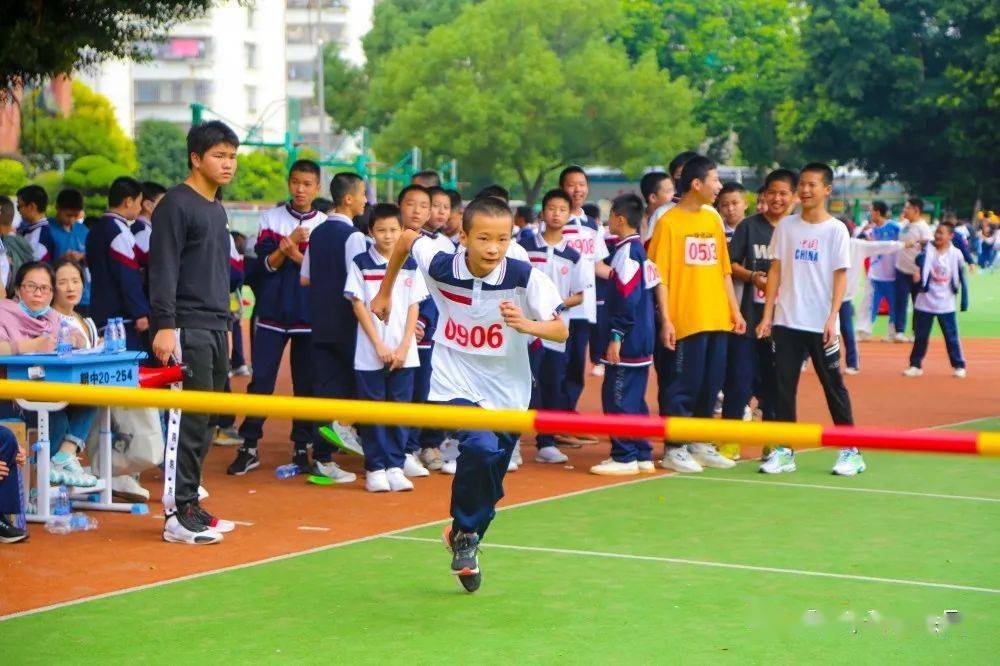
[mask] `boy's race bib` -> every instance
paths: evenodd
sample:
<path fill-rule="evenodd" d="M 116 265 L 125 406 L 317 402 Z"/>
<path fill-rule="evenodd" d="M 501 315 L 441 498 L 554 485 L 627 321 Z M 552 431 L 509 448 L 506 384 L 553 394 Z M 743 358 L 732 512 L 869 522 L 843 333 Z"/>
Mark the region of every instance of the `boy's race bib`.
<path fill-rule="evenodd" d="M 716 240 L 713 236 L 705 238 L 693 236 L 685 236 L 685 263 L 689 265 L 710 266 L 718 264 L 718 256 L 716 244 Z"/>

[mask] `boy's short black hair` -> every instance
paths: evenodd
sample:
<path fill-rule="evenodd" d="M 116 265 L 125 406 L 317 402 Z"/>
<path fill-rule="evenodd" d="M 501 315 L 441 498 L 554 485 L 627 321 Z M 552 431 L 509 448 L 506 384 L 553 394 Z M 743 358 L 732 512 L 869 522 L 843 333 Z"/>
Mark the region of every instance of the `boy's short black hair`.
<path fill-rule="evenodd" d="M 661 171 L 653 171 L 643 175 L 640 181 L 640 190 L 644 201 L 648 204 L 649 197 L 656 193 L 663 181 L 670 178 L 669 174 Z"/>
<path fill-rule="evenodd" d="M 423 192 L 430 200 L 431 196 L 429 189 L 417 184 L 410 184 L 403 188 L 398 194 L 396 203 L 400 206 L 408 193 L 412 191 Z"/>
<path fill-rule="evenodd" d="M 376 222 L 383 219 L 394 218 L 401 223 L 401 212 L 397 205 L 390 203 L 379 203 L 371 208 L 370 216 L 368 222 L 368 226 L 369 232 Z"/>
<path fill-rule="evenodd" d="M 823 183 L 826 185 L 832 185 L 834 176 L 832 168 L 827 164 L 820 162 L 811 162 L 800 168 L 799 176 L 808 172 L 818 173 L 821 175 Z"/>
<path fill-rule="evenodd" d="M 299 159 L 292 164 L 289 170 L 289 179 L 292 173 L 297 172 L 312 174 L 316 176 L 318 181 L 321 177 L 321 169 L 318 163 L 312 160 L 306 159 Z"/>
<path fill-rule="evenodd" d="M 948 229 L 950 233 L 955 234 L 955 229 L 957 222 L 954 220 L 949 219 L 947 220 L 942 220 L 938 226 Z"/>
<path fill-rule="evenodd" d="M 84 198 L 81 192 L 76 189 L 68 188 L 60 191 L 57 196 L 56 201 L 56 210 L 84 210 Z"/>
<path fill-rule="evenodd" d="M 461 208 L 463 201 L 461 195 L 457 190 L 453 189 L 445 189 L 445 191 L 448 195 L 450 200 L 453 211 Z"/>
<path fill-rule="evenodd" d="M 726 181 L 723 185 L 717 198 L 721 198 L 725 194 L 736 192 L 741 193 L 745 193 L 746 189 L 743 184 L 735 181 Z"/>
<path fill-rule="evenodd" d="M 888 206 L 885 201 L 880 200 L 876 200 L 871 203 L 871 208 L 878 212 L 881 216 L 885 217 L 888 216 L 889 210 Z"/>
<path fill-rule="evenodd" d="M 152 201 L 157 198 L 157 197 L 166 193 L 166 187 L 154 181 L 144 181 L 142 184 L 142 195 L 144 200 Z"/>
<path fill-rule="evenodd" d="M 531 222 L 533 217 L 533 210 L 531 206 L 523 205 L 516 207 L 514 215 L 515 215 L 515 218 L 520 217 L 528 222 Z"/>
<path fill-rule="evenodd" d="M 234 131 L 226 124 L 218 120 L 212 120 L 191 127 L 187 135 L 187 165 L 190 170 L 193 166 L 190 155 L 195 154 L 202 156 L 215 145 L 222 144 L 230 145 L 235 149 L 239 148 L 240 142 Z"/>
<path fill-rule="evenodd" d="M 128 198 L 141 198 L 142 194 L 142 184 L 134 178 L 127 176 L 122 176 L 114 180 L 109 187 L 108 196 L 108 204 L 111 208 L 121 205 Z"/>
<path fill-rule="evenodd" d="M 693 157 L 698 156 L 697 152 L 688 150 L 690 151 L 684 151 L 675 156 L 670 162 L 668 166 L 668 172 L 672 179 L 674 173 L 678 168 L 682 167 Z"/>
<path fill-rule="evenodd" d="M 543 210 L 552 199 L 564 199 L 571 208 L 572 206 L 572 201 L 570 195 L 564 190 L 560 188 L 555 188 L 546 192 L 542 200 L 542 208 Z"/>
<path fill-rule="evenodd" d="M 506 202 L 494 196 L 486 196 L 482 197 L 478 197 L 468 204 L 463 213 L 462 228 L 465 233 L 469 233 L 475 216 L 479 215 L 496 218 L 504 217 L 508 218 L 513 226 L 513 216 Z"/>
<path fill-rule="evenodd" d="M 311 203 L 311 208 L 314 210 L 325 213 L 335 208 L 333 201 L 329 199 L 321 197 L 316 197 Z"/>
<path fill-rule="evenodd" d="M 561 171 L 558 179 L 559 187 L 564 189 L 564 182 L 566 177 L 572 174 L 582 174 L 589 184 L 589 179 L 586 174 L 584 169 L 578 165 L 570 165 Z"/>
<path fill-rule="evenodd" d="M 353 172 L 339 172 L 332 177 L 330 184 L 330 194 L 335 206 L 341 205 L 345 197 L 357 188 L 358 184 L 364 182 L 360 176 Z"/>
<path fill-rule="evenodd" d="M 684 163 L 678 185 L 678 190 L 681 195 L 685 194 L 690 190 L 692 183 L 696 180 L 700 180 L 704 181 L 707 177 L 709 172 L 717 168 L 715 162 L 706 156 L 696 155 L 689 159 Z"/>
<path fill-rule="evenodd" d="M 617 196 L 612 202 L 611 209 L 612 215 L 619 215 L 623 217 L 631 228 L 635 230 L 640 229 L 644 215 L 645 205 L 640 197 L 633 193 L 628 193 Z"/>
<path fill-rule="evenodd" d="M 596 220 L 600 221 L 600 207 L 595 203 L 583 203 L 582 209 L 584 214 Z"/>
<path fill-rule="evenodd" d="M 922 198 L 916 197 L 910 197 L 906 199 L 907 203 L 916 208 L 922 213 L 924 210 L 924 202 Z"/>
<path fill-rule="evenodd" d="M 793 191 L 797 186 L 798 177 L 796 173 L 790 169 L 780 168 L 768 172 L 761 190 L 766 191 L 772 183 L 783 181 L 788 182 Z"/>
<path fill-rule="evenodd" d="M 24 204 L 34 204 L 37 210 L 42 213 L 46 211 L 48 204 L 48 196 L 44 188 L 39 185 L 32 184 L 21 188 L 16 193 L 16 197 L 21 200 Z"/>
<path fill-rule="evenodd" d="M 445 196 L 449 197 L 450 202 L 450 196 L 447 191 L 443 188 L 439 186 L 431 186 L 433 187 L 426 188 L 433 201 L 434 196 Z"/>
<path fill-rule="evenodd" d="M 440 175 L 436 170 L 430 169 L 426 169 L 414 174 L 411 178 L 411 184 L 418 179 L 429 179 L 433 181 L 432 187 L 440 187 L 441 181 Z"/>
<path fill-rule="evenodd" d="M 509 202 L 510 196 L 508 190 L 497 184 L 492 184 L 479 191 L 474 198 L 477 199 L 488 197 L 492 197 L 502 200 L 505 204 Z"/>

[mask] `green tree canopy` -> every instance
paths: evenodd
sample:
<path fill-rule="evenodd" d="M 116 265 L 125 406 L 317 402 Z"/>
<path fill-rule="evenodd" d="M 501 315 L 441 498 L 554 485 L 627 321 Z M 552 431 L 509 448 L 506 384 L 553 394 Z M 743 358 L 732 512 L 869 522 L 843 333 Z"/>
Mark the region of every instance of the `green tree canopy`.
<path fill-rule="evenodd" d="M 109 58 L 125 58 L 140 55 L 141 43 L 165 33 L 170 26 L 200 15 L 211 7 L 212 0 L 42 0 L 29 1 L 4 2 L 0 24 L 0 94 L 19 82 L 33 85 L 52 75 L 70 73 Z"/>
<path fill-rule="evenodd" d="M 991 0 L 811 0 L 809 14 L 802 24 L 802 45 L 807 61 L 798 78 L 792 98 L 782 106 L 782 130 L 811 155 L 844 163 L 852 162 L 883 180 L 898 179 L 918 193 L 948 195 L 953 203 L 970 209 L 975 198 L 1000 192 L 1000 166 L 996 144 L 1000 120 L 1000 5 Z"/>
<path fill-rule="evenodd" d="M 433 147 L 433 154 L 424 153 L 429 163 L 442 156 L 458 157 L 466 176 L 517 182 L 531 203 L 554 171 L 574 161 L 616 164 L 636 174 L 646 164 L 658 163 L 679 150 L 697 144 L 701 136 L 692 117 L 694 96 L 684 79 L 671 79 L 650 56 L 631 63 L 622 45 L 606 38 L 620 27 L 624 17 L 620 5 L 599 0 L 552 0 L 543 4 L 524 0 L 489 0 L 466 9 L 455 21 L 439 26 L 420 39 L 390 53 L 372 78 L 370 103 L 374 114 L 384 114 L 388 121 L 374 141 L 378 154 L 395 156 L 413 145 Z"/>
<path fill-rule="evenodd" d="M 136 134 L 136 147 L 139 166 L 139 178 L 143 180 L 151 180 L 168 187 L 183 180 L 188 175 L 186 147 L 186 136 L 183 130 L 171 121 L 149 119 L 138 123 Z"/>
<path fill-rule="evenodd" d="M 17 190 L 28 184 L 27 174 L 24 165 L 19 161 L 11 159 L 0 159 L 0 195 L 13 197 Z"/>
<path fill-rule="evenodd" d="M 383 0 L 375 4 L 373 11 L 372 29 L 364 36 L 362 42 L 366 57 L 366 66 L 370 72 L 374 72 L 383 58 L 392 51 L 405 45 L 423 36 L 436 26 L 451 22 L 461 13 L 465 6 L 478 2 L 480 0 Z"/>
<path fill-rule="evenodd" d="M 327 112 L 333 119 L 340 131 L 354 132 L 366 123 L 365 108 L 368 84 L 368 76 L 365 70 L 343 59 L 340 55 L 340 48 L 337 43 L 327 44 L 324 51 L 324 105 Z"/>
<path fill-rule="evenodd" d="M 259 150 L 257 151 L 238 154 L 236 175 L 230 185 L 225 188 L 225 199 L 235 201 L 258 201 L 277 202 L 287 197 L 285 162 L 271 151 Z"/>
<path fill-rule="evenodd" d="M 132 171 L 123 165 L 113 162 L 103 155 L 83 155 L 74 160 L 65 171 L 63 182 L 64 186 L 79 189 L 85 196 L 85 212 L 87 216 L 103 214 L 107 207 L 107 194 L 109 186 L 118 177 L 131 175 Z"/>
<path fill-rule="evenodd" d="M 736 133 L 741 157 L 753 166 L 765 166 L 791 159 L 793 150 L 778 142 L 776 108 L 789 96 L 792 78 L 801 66 L 802 59 L 796 27 L 800 12 L 798 3 L 775 0 L 625 0 L 626 19 L 621 35 L 631 57 L 636 60 L 647 53 L 654 53 L 659 64 L 674 76 L 685 76 L 698 93 L 695 109 L 696 118 L 713 140 L 709 152 L 720 157 L 731 133 Z"/>
<path fill-rule="evenodd" d="M 32 157 L 38 154 L 44 162 L 54 163 L 56 154 L 70 154 L 72 159 L 86 155 L 103 155 L 110 162 L 121 164 L 133 172 L 137 166 L 135 145 L 118 123 L 112 106 L 107 98 L 97 93 L 81 82 L 74 81 L 72 85 L 73 110 L 67 118 L 49 113 L 40 103 L 38 90 L 33 91 L 22 100 L 22 119 L 21 152 Z"/>

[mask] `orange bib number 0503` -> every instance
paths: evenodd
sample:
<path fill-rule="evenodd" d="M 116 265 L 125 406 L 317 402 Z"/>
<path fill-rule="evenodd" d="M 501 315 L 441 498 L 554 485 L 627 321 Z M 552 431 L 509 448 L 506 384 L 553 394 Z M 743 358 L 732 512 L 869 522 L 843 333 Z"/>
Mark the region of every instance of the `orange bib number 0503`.
<path fill-rule="evenodd" d="M 718 254 L 716 245 L 716 241 L 714 237 L 703 238 L 688 236 L 685 239 L 685 264 L 692 265 L 710 266 L 718 264 Z"/>

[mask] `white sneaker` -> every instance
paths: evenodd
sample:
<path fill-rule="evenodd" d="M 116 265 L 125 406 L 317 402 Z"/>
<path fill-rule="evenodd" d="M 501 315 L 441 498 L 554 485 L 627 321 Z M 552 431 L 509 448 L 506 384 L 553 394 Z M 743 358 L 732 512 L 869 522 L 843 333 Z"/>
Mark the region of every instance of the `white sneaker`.
<path fill-rule="evenodd" d="M 409 453 L 405 455 L 404 464 L 402 469 L 406 477 L 425 477 L 430 475 L 430 471 L 421 464 L 415 455 Z"/>
<path fill-rule="evenodd" d="M 612 459 L 608 459 L 590 468 L 589 472 L 596 475 L 615 476 L 639 475 L 639 469 L 637 461 L 625 462 L 618 462 Z"/>
<path fill-rule="evenodd" d="M 655 473 L 656 469 L 653 461 L 637 461 L 637 467 L 640 473 L 649 474 Z"/>
<path fill-rule="evenodd" d="M 754 410 L 751 409 L 749 405 L 744 407 L 744 412 L 742 418 L 743 422 L 749 422 L 754 420 Z"/>
<path fill-rule="evenodd" d="M 407 477 L 403 469 L 396 467 L 386 470 L 386 475 L 390 490 L 394 492 L 403 491 L 409 491 L 414 489 L 414 485 Z"/>
<path fill-rule="evenodd" d="M 844 373 L 848 375 L 856 375 L 860 374 L 860 370 L 861 369 L 848 366 L 844 368 Z"/>
<path fill-rule="evenodd" d="M 605 374 L 605 368 L 603 364 L 599 364 L 594 366 L 591 370 L 590 374 L 595 377 L 603 377 Z"/>
<path fill-rule="evenodd" d="M 208 545 L 218 543 L 223 540 L 223 535 L 217 531 L 200 524 L 189 529 L 182 524 L 175 513 L 166 519 L 163 531 L 162 537 L 166 542 L 196 545 Z"/>
<path fill-rule="evenodd" d="M 202 485 L 198 485 L 198 500 L 200 501 L 206 499 L 210 496 L 208 491 Z"/>
<path fill-rule="evenodd" d="M 388 479 L 386 470 L 366 471 L 365 489 L 370 492 L 389 492 L 391 489 Z"/>
<path fill-rule="evenodd" d="M 247 377 L 251 375 L 251 367 L 245 364 L 234 369 L 230 373 L 230 377 Z"/>
<path fill-rule="evenodd" d="M 697 473 L 703 471 L 703 467 L 696 461 L 692 457 L 685 447 L 681 446 L 677 447 L 669 447 L 666 452 L 660 463 L 662 468 L 684 473 Z"/>
<path fill-rule="evenodd" d="M 54 485 L 60 484 L 70 487 L 91 488 L 97 485 L 97 480 L 96 476 L 85 471 L 81 465 L 76 455 L 64 451 L 60 451 L 51 457 L 50 464 L 50 483 Z"/>
<path fill-rule="evenodd" d="M 693 443 L 687 447 L 693 459 L 703 467 L 707 467 L 721 469 L 730 469 L 736 465 L 735 461 L 721 455 L 718 451 L 715 445 L 708 443 Z"/>
<path fill-rule="evenodd" d="M 514 448 L 511 459 L 514 464 L 519 467 L 519 466 L 523 465 L 523 460 L 520 445 L 520 440 L 518 440 Z"/>
<path fill-rule="evenodd" d="M 565 463 L 570 459 L 555 446 L 547 446 L 538 449 L 534 461 L 540 463 L 554 464 Z"/>
<path fill-rule="evenodd" d="M 510 473 L 518 471 L 519 466 L 512 458 L 509 462 L 507 468 L 507 472 Z"/>
<path fill-rule="evenodd" d="M 439 471 L 442 463 L 440 451 L 438 448 L 422 448 L 417 456 L 419 460 L 429 471 Z"/>
<path fill-rule="evenodd" d="M 330 426 L 340 441 L 342 448 L 361 456 L 364 456 L 364 451 L 355 431 L 352 427 L 333 421 Z"/>
<path fill-rule="evenodd" d="M 953 372 L 953 376 L 957 378 L 966 378 L 967 372 L 965 368 L 955 368 Z"/>
<path fill-rule="evenodd" d="M 855 448 L 845 448 L 840 451 L 837 460 L 832 470 L 832 474 L 844 476 L 854 476 L 863 472 L 866 470 L 866 465 L 859 451 Z"/>
<path fill-rule="evenodd" d="M 128 475 L 122 475 L 111 478 L 112 494 L 128 502 L 144 503 L 148 501 L 151 493 L 139 483 L 136 476 Z"/>
<path fill-rule="evenodd" d="M 716 398 L 716 401 L 713 408 L 713 414 L 720 414 L 722 413 L 724 398 L 724 393 L 721 391 L 719 391 Z"/>
<path fill-rule="evenodd" d="M 912 366 L 902 372 L 904 376 L 913 378 L 914 377 L 919 377 L 923 375 L 923 371 L 922 368 Z"/>
<path fill-rule="evenodd" d="M 893 337 L 893 341 L 897 343 L 905 343 L 909 341 L 908 336 L 902 332 L 898 332 Z"/>
<path fill-rule="evenodd" d="M 451 475 L 455 475 L 457 470 L 457 460 L 449 460 L 442 463 L 441 472 L 445 474 Z"/>
<path fill-rule="evenodd" d="M 332 480 L 337 484 L 353 483 L 357 478 L 356 474 L 342 469 L 333 461 L 325 463 L 314 460 L 309 471 L 316 476 L 322 476 Z"/>
<path fill-rule="evenodd" d="M 794 457 L 794 451 L 787 447 L 779 446 L 771 449 L 764 461 L 758 468 L 758 472 L 769 474 L 789 473 L 796 471 L 796 465 Z"/>
<path fill-rule="evenodd" d="M 800 370 L 800 374 L 801 373 L 809 372 L 808 371 L 810 367 L 810 363 L 808 359 L 804 361 L 803 362 Z"/>

